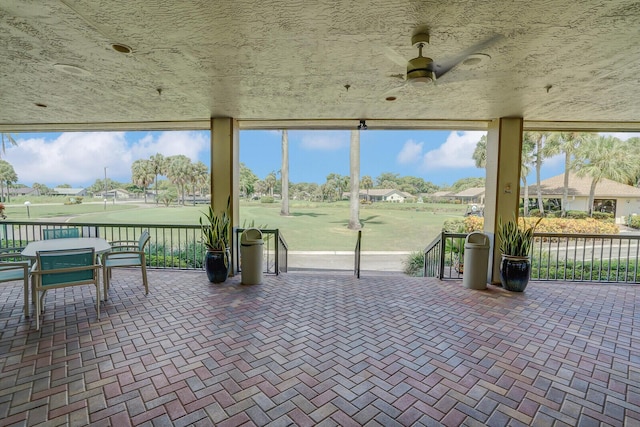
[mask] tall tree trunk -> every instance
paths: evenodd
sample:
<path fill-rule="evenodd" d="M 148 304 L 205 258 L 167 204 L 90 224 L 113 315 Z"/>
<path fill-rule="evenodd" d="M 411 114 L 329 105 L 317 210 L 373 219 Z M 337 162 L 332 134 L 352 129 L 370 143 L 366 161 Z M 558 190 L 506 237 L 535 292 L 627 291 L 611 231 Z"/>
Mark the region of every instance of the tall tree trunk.
<path fill-rule="evenodd" d="M 542 153 L 541 155 L 542 141 L 542 136 L 541 139 L 538 143 L 538 146 L 536 160 L 536 180 L 537 188 L 538 206 L 541 216 L 544 216 L 544 208 L 542 196 L 541 181 Z"/>
<path fill-rule="evenodd" d="M 588 205 L 588 213 L 589 217 L 592 217 L 593 211 L 593 207 L 595 196 L 595 189 L 597 184 L 599 180 L 598 179 L 594 179 L 591 184 L 590 189 Z"/>
<path fill-rule="evenodd" d="M 282 130 L 282 155 L 281 178 L 281 215 L 286 216 L 290 216 L 289 207 L 289 170 L 288 135 L 287 130 Z"/>
<path fill-rule="evenodd" d="M 563 191 L 562 204 L 561 217 L 566 217 L 568 201 L 569 176 L 570 166 L 570 154 L 565 152 L 565 170 L 563 184 Z"/>
<path fill-rule="evenodd" d="M 359 217 L 359 205 L 360 207 L 359 195 L 360 181 L 359 183 L 360 167 L 360 130 L 351 130 L 350 153 L 350 187 L 351 192 L 350 203 L 350 218 L 348 228 L 353 230 L 357 230 L 361 229 L 361 225 Z"/>
<path fill-rule="evenodd" d="M 158 197 L 158 174 L 155 174 L 155 180 L 154 184 L 155 192 L 155 200 L 157 206 L 159 202 Z M 105 196 L 106 198 L 106 193 Z"/>
<path fill-rule="evenodd" d="M 522 177 L 523 185 L 524 189 L 522 190 L 524 191 L 523 198 L 524 198 L 523 203 L 523 216 L 528 218 L 529 214 L 529 191 L 526 177 Z"/>

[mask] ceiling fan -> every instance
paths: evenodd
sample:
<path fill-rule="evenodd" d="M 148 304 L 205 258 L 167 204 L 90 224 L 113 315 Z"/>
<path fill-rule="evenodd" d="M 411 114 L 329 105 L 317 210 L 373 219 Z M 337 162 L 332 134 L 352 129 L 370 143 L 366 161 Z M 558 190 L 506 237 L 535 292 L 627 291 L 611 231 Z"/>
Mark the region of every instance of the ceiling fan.
<path fill-rule="evenodd" d="M 432 59 L 423 55 L 423 49 L 429 42 L 429 34 L 426 32 L 420 32 L 412 35 L 412 45 L 418 48 L 418 56 L 408 61 L 398 54 L 391 48 L 386 48 L 385 53 L 392 60 L 400 65 L 406 66 L 406 74 L 395 74 L 391 76 L 401 78 L 407 83 L 416 86 L 424 85 L 434 83 L 452 70 L 458 65 L 463 64 L 468 66 L 477 65 L 481 62 L 490 59 L 490 56 L 482 52 L 501 38 L 501 35 L 494 35 L 485 40 L 474 45 L 454 56 L 437 62 Z M 404 86 L 397 88 L 391 90 L 393 91 L 398 89 Z"/>

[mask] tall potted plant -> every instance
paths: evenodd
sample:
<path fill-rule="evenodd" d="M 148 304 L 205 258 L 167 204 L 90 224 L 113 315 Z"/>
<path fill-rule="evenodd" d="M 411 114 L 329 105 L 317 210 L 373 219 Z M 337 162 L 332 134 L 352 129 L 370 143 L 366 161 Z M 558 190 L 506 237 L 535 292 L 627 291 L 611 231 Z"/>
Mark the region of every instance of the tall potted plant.
<path fill-rule="evenodd" d="M 533 241 L 533 236 L 535 229 L 541 220 L 541 217 L 534 225 L 528 225 L 524 219 L 521 227 L 514 217 L 514 219 L 504 222 L 499 218 L 497 231 L 502 257 L 500 267 L 500 277 L 502 286 L 507 290 L 517 292 L 523 292 L 527 286 L 530 276 L 531 263 L 530 258 L 530 253 Z"/>
<path fill-rule="evenodd" d="M 210 204 L 206 213 L 204 211 L 204 217 L 199 217 L 202 235 L 202 241 L 207 250 L 205 255 L 204 264 L 208 279 L 214 283 L 221 283 L 225 281 L 229 275 L 230 263 L 230 246 L 231 228 L 230 205 L 230 198 L 229 196 L 226 209 L 219 213 L 215 212 Z"/>

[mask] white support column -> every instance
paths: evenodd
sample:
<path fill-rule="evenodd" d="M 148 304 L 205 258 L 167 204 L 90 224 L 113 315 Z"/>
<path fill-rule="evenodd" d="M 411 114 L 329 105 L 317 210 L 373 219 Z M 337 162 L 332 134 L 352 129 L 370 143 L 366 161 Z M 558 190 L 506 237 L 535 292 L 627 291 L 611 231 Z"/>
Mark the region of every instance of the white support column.
<path fill-rule="evenodd" d="M 490 254 L 488 277 L 490 283 L 496 284 L 500 282 L 499 271 L 501 256 L 495 237 L 499 217 L 505 220 L 518 216 L 520 195 L 520 177 L 523 128 L 523 118 L 500 118 L 492 122 L 487 135 L 486 172 L 486 187 L 484 221 L 484 232 L 491 236 L 493 250 Z"/>

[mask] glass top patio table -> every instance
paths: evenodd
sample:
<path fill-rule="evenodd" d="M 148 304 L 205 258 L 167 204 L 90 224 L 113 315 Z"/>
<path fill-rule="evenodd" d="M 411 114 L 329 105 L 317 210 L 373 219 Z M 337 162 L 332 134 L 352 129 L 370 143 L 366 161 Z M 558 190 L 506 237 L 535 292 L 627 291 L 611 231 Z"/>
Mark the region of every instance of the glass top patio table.
<path fill-rule="evenodd" d="M 65 238 L 33 241 L 28 244 L 21 253 L 24 257 L 31 258 L 36 258 L 38 251 L 75 249 L 86 248 L 94 248 L 96 255 L 111 251 L 111 246 L 104 238 L 90 237 L 85 237 L 83 238 Z"/>

